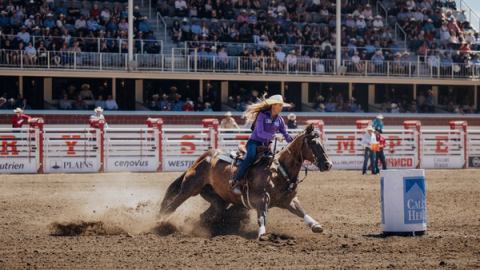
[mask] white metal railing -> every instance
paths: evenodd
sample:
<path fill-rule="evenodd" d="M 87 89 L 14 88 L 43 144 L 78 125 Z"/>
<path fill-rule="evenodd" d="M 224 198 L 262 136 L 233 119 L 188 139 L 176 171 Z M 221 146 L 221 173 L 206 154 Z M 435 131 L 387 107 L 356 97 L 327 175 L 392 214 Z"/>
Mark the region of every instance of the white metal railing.
<path fill-rule="evenodd" d="M 194 51 L 188 55 L 178 54 L 173 49 L 170 54 L 135 54 L 136 65 L 130 69 L 139 71 L 144 70 L 171 72 L 204 72 L 227 73 L 281 74 L 296 75 L 332 75 L 337 74 L 335 59 L 326 59 L 312 58 L 304 56 L 288 57 L 282 62 L 273 57 L 253 57 L 221 56 L 214 54 L 204 54 Z M 127 53 L 98 53 L 63 51 L 48 51 L 43 53 L 31 54 L 24 51 L 12 50 L 0 50 L 0 68 L 38 69 L 49 70 L 128 70 Z M 476 79 L 480 78 L 480 64 L 452 63 L 441 62 L 437 65 L 432 65 L 427 62 L 415 61 L 387 61 L 374 59 L 357 61 L 347 60 L 342 61 L 344 67 L 341 71 L 342 75 L 363 76 L 408 77 L 423 78 Z"/>
<path fill-rule="evenodd" d="M 158 13 L 157 11 L 156 16 L 156 26 L 158 31 L 162 31 L 163 29 L 163 41 L 166 41 L 167 39 L 167 24 L 165 20 L 159 11 Z M 163 45 L 162 47 L 162 51 L 160 52 L 164 53 L 163 49 Z M 162 24 L 162 28 L 164 29 L 159 28 L 161 27 L 160 24 Z"/>

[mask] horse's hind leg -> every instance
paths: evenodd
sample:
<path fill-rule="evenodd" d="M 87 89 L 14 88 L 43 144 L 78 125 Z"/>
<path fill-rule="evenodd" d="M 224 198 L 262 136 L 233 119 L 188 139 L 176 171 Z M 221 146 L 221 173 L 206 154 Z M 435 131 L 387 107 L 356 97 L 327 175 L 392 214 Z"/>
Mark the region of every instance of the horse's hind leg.
<path fill-rule="evenodd" d="M 203 223 L 210 224 L 221 218 L 221 214 L 228 205 L 213 189 L 210 185 L 205 185 L 200 194 L 203 198 L 211 204 L 209 208 L 204 212 L 200 216 Z"/>
<path fill-rule="evenodd" d="M 190 197 L 198 195 L 201 191 L 205 184 L 205 177 L 202 177 L 201 172 L 206 171 L 205 169 L 202 170 L 201 166 L 194 170 L 188 171 L 183 178 L 179 189 L 175 196 L 172 196 L 172 198 L 164 198 L 160 212 L 161 215 L 168 215 L 172 213 L 184 202 Z"/>
<path fill-rule="evenodd" d="M 286 208 L 287 210 L 301 218 L 303 218 L 306 225 L 309 226 L 314 233 L 319 233 L 323 232 L 323 229 L 321 225 L 314 219 L 308 215 L 301 205 L 298 199 L 298 198 L 295 197 Z"/>

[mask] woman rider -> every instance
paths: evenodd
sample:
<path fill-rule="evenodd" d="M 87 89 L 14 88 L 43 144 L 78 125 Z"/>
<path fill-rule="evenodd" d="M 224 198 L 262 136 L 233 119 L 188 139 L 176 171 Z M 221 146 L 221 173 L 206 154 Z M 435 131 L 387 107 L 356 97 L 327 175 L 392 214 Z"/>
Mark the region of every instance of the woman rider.
<path fill-rule="evenodd" d="M 244 114 L 245 119 L 252 122 L 252 132 L 246 145 L 246 154 L 231 182 L 233 194 L 241 195 L 240 181 L 245 175 L 249 167 L 255 160 L 257 152 L 257 147 L 262 146 L 268 147 L 272 140 L 279 131 L 281 133 L 287 142 L 292 142 L 292 137 L 287 132 L 285 123 L 283 119 L 280 115 L 283 107 L 289 107 L 289 104 L 284 103 L 282 95 L 274 95 L 267 99 L 249 106 Z"/>

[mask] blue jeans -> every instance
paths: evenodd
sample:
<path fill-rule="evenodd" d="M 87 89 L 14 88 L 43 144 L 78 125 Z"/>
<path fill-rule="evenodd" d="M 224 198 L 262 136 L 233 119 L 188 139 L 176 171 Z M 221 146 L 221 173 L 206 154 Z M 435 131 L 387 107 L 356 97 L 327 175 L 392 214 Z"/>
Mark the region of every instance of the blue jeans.
<path fill-rule="evenodd" d="M 241 163 L 233 179 L 237 181 L 241 180 L 245 175 L 247 171 L 250 166 L 255 160 L 257 153 L 257 147 L 264 145 L 260 142 L 249 139 L 246 145 L 246 150 L 247 152 L 244 159 Z"/>
<path fill-rule="evenodd" d="M 378 164 L 379 159 L 382 165 L 382 170 L 386 170 L 387 168 L 386 160 L 384 152 L 384 150 L 383 149 L 376 153 L 375 164 L 377 174 L 379 171 Z"/>
<path fill-rule="evenodd" d="M 369 148 L 365 148 L 364 157 L 363 167 L 362 172 L 365 173 L 367 169 L 368 164 L 368 160 L 370 159 L 372 174 L 374 174 L 376 173 L 375 158 L 375 152 L 371 151 L 371 149 Z"/>

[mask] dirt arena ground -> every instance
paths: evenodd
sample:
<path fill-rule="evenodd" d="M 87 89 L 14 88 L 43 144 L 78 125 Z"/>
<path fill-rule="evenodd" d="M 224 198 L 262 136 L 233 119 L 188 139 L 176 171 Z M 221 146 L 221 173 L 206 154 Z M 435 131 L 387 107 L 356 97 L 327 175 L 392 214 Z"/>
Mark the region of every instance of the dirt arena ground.
<path fill-rule="evenodd" d="M 143 173 L 44 175 L 0 175 L 0 269 L 34 268 L 91 269 L 131 268 L 144 269 L 154 268 L 173 269 L 244 269 L 267 268 L 292 269 L 343 268 L 462 269 L 480 269 L 480 170 L 475 170 L 427 171 L 428 234 L 422 237 L 380 237 L 379 177 L 361 176 L 359 172 L 343 172 L 312 173 L 300 187 L 299 196 L 306 209 L 324 225 L 325 233 L 313 234 L 304 226 L 303 221 L 283 210 L 271 209 L 267 230 L 274 234 L 270 241 L 255 241 L 256 227 L 254 220 L 240 235 L 210 236 L 194 233 L 198 228 L 189 225 L 207 205 L 199 198 L 193 198 L 172 218 L 182 230 L 165 236 L 152 229 L 156 227 L 157 203 L 166 187 L 178 173 Z M 52 224 L 70 222 L 91 226 L 79 236 L 55 236 L 56 230 Z"/>

